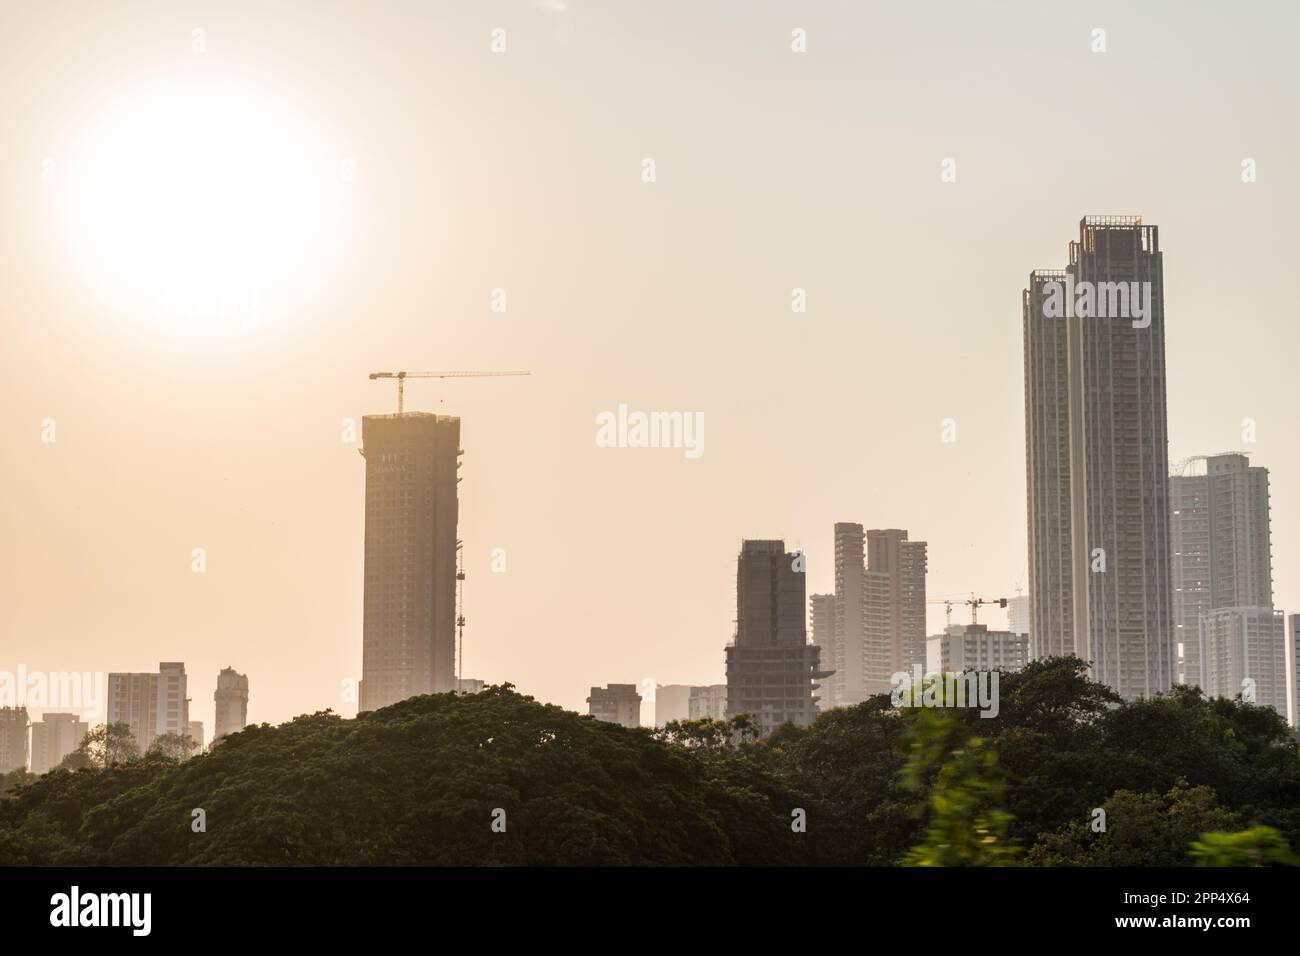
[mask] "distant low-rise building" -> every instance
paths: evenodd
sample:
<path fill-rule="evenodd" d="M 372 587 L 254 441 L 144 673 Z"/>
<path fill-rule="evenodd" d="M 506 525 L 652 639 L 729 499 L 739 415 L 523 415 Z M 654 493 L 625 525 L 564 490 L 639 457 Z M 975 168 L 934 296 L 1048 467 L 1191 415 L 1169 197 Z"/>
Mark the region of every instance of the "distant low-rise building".
<path fill-rule="evenodd" d="M 204 725 L 201 721 L 190 721 L 188 724 L 187 735 L 190 737 L 193 744 L 192 754 L 198 754 L 203 751 L 205 746 Z"/>
<path fill-rule="evenodd" d="M 76 751 L 89 731 L 89 725 L 73 713 L 48 713 L 43 713 L 41 722 L 33 722 L 31 729 L 31 773 L 38 775 L 44 774 L 56 768 L 68 756 Z"/>
<path fill-rule="evenodd" d="M 28 736 L 29 716 L 25 707 L 0 707 L 0 773 L 6 773 L 19 769 L 28 769 Z"/>
<path fill-rule="evenodd" d="M 691 686 L 688 702 L 688 719 L 695 720 L 710 718 L 716 720 L 726 720 L 727 684 Z"/>
<path fill-rule="evenodd" d="M 991 671 L 1014 672 L 1026 667 L 1029 657 L 1029 638 L 1027 634 L 1010 631 L 991 631 L 983 624 L 949 625 L 940 637 L 940 670 L 944 673 L 962 673 L 974 671 Z"/>
<path fill-rule="evenodd" d="M 641 696 L 635 684 L 611 684 L 604 688 L 592 687 L 587 701 L 590 715 L 598 719 L 632 728 L 640 726 L 640 716 Z"/>
<path fill-rule="evenodd" d="M 690 719 L 689 701 L 692 689 L 690 685 L 657 685 L 655 690 L 654 711 L 654 727 L 663 728 L 669 722 Z"/>
<path fill-rule="evenodd" d="M 466 695 L 481 693 L 486 685 L 484 680 L 472 678 L 459 678 L 457 685 L 458 694 Z"/>

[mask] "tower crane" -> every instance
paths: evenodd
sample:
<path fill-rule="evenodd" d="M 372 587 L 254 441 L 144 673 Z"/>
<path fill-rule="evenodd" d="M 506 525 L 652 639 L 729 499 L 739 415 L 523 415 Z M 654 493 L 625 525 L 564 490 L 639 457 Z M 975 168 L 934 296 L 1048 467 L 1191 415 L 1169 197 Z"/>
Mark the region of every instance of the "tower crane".
<path fill-rule="evenodd" d="M 398 414 L 404 413 L 404 383 L 407 378 L 436 378 L 440 379 L 453 378 L 520 376 L 530 375 L 530 371 L 511 370 L 509 371 L 442 371 L 424 372 L 390 371 L 373 372 L 369 374 L 369 380 L 386 379 L 396 379 L 398 386 Z"/>
<path fill-rule="evenodd" d="M 987 599 L 976 597 L 972 591 L 969 598 L 961 601 L 955 601 L 951 599 L 927 601 L 931 604 L 941 604 L 945 606 L 946 625 L 950 626 L 952 610 L 957 603 L 963 604 L 971 608 L 971 624 L 978 624 L 977 615 L 978 607 L 985 605 L 996 605 L 1001 608 L 1006 608 L 1008 604 L 1008 598 Z"/>

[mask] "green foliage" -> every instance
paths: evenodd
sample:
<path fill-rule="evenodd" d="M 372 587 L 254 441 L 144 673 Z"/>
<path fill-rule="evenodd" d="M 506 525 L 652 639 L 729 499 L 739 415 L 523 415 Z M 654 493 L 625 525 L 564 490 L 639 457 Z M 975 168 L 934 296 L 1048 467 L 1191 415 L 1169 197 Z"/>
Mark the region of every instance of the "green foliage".
<path fill-rule="evenodd" d="M 1075 821 L 1053 834 L 1042 834 L 1030 854 L 1030 862 L 1037 865 L 1146 867 L 1187 865 L 1189 847 L 1198 835 L 1208 830 L 1236 826 L 1237 815 L 1219 805 L 1215 792 L 1206 785 L 1193 787 L 1180 778 L 1166 794 L 1117 790 L 1100 807 L 1104 810 L 1105 831 L 1098 831 L 1092 815 Z"/>
<path fill-rule="evenodd" d="M 1259 826 L 1235 833 L 1221 832 L 1204 833 L 1199 840 L 1192 843 L 1190 854 L 1196 866 L 1226 867 L 1276 865 L 1300 866 L 1300 860 L 1277 830 L 1267 826 Z"/>
<path fill-rule="evenodd" d="M 929 789 L 930 818 L 921 842 L 906 854 L 903 863 L 916 866 L 1013 866 L 1021 850 L 1007 839 L 1011 816 L 1002 807 L 1006 784 L 997 764 L 997 756 L 984 738 L 966 735 L 965 728 L 945 710 L 922 709 L 909 711 L 904 739 L 908 761 L 902 771 L 903 784 L 911 790 L 923 790 L 929 778 L 934 777 Z"/>
<path fill-rule="evenodd" d="M 757 741 L 750 719 L 676 722 L 658 732 L 620 727 L 539 703 L 503 685 L 476 695 L 420 696 L 349 721 L 329 712 L 304 715 L 278 727 L 250 727 L 191 759 L 179 760 L 185 741 L 166 741 L 141 758 L 124 726 L 97 727 L 64 766 L 33 782 L 25 775 L 0 779 L 0 863 L 55 865 L 626 865 L 1003 865 L 1021 860 L 1040 865 L 1236 865 L 1283 862 L 1300 842 L 1300 761 L 1295 737 L 1273 711 L 1183 688 L 1151 700 L 1125 702 L 1089 679 L 1082 661 L 1061 657 L 1001 676 L 998 717 L 980 717 L 978 709 L 895 709 L 887 694 L 823 714 L 809 727 L 786 726 Z M 1107 831 L 1092 832 L 1093 809 L 1107 811 Z M 207 831 L 193 832 L 191 810 L 206 812 Z M 506 833 L 490 828 L 495 808 L 506 811 Z"/>

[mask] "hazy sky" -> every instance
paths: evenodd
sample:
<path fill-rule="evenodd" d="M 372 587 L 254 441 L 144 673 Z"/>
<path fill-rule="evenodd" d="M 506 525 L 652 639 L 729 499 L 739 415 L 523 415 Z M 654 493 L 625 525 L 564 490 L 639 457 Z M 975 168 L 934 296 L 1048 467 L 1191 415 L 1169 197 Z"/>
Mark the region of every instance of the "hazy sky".
<path fill-rule="evenodd" d="M 251 676 L 250 720 L 274 722 L 326 707 L 351 715 L 342 682 L 360 677 L 364 465 L 342 422 L 395 409 L 393 385 L 366 380 L 373 369 L 531 369 L 532 378 L 410 384 L 407 407 L 463 416 L 462 534 L 467 552 L 465 672 L 579 710 L 594 683 L 720 683 L 734 616 L 735 559 L 742 537 L 780 537 L 809 553 L 809 593 L 832 589 L 832 523 L 904 528 L 929 543 L 929 595 L 1008 596 L 1027 584 L 1021 292 L 1031 268 L 1060 267 L 1083 214 L 1138 214 L 1161 227 L 1166 289 L 1170 458 L 1240 449 L 1271 470 L 1276 606 L 1300 611 L 1300 447 L 1297 442 L 1295 274 L 1300 165 L 1293 41 L 1300 23 L 1295 4 L 629 2 L 192 4 L 5 3 L 0 55 L 0 670 L 135 671 L 182 659 L 190 672 L 191 717 L 211 726 L 216 671 L 228 664 Z M 704 413 L 706 453 L 596 448 L 595 415 L 619 407 Z M 807 289 L 807 313 L 790 311 L 794 287 Z M 506 549 L 506 573 L 491 572 L 492 548 Z M 957 182 L 940 182 L 943 159 L 956 159 Z M 942 419 L 956 419 L 957 442 L 941 442 Z M 1257 161 L 1258 182 L 1241 182 L 1245 157 Z M 793 29 L 806 30 L 807 53 L 791 52 Z M 1257 442 L 1242 442 L 1242 419 L 1257 421 Z M 207 572 L 192 572 L 193 549 L 206 549 Z M 495 288 L 506 290 L 506 312 L 490 311 Z M 1105 29 L 1106 52 L 1092 53 L 1094 27 Z"/>

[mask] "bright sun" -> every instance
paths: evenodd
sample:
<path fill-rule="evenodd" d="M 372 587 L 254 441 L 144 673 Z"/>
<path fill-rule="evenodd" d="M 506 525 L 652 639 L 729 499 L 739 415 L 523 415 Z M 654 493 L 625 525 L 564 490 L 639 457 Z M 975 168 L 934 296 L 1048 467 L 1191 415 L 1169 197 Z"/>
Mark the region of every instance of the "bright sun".
<path fill-rule="evenodd" d="M 192 83 L 153 88 L 123 98 L 98 116 L 73 153 L 67 169 L 66 213 L 74 261 L 93 290 L 135 315 L 183 331 L 217 331 L 258 325 L 271 305 L 302 293 L 326 271 L 340 234 L 339 192 L 348 182 L 349 164 L 330 154 L 295 119 L 295 114 L 256 90 L 217 83 Z"/>

